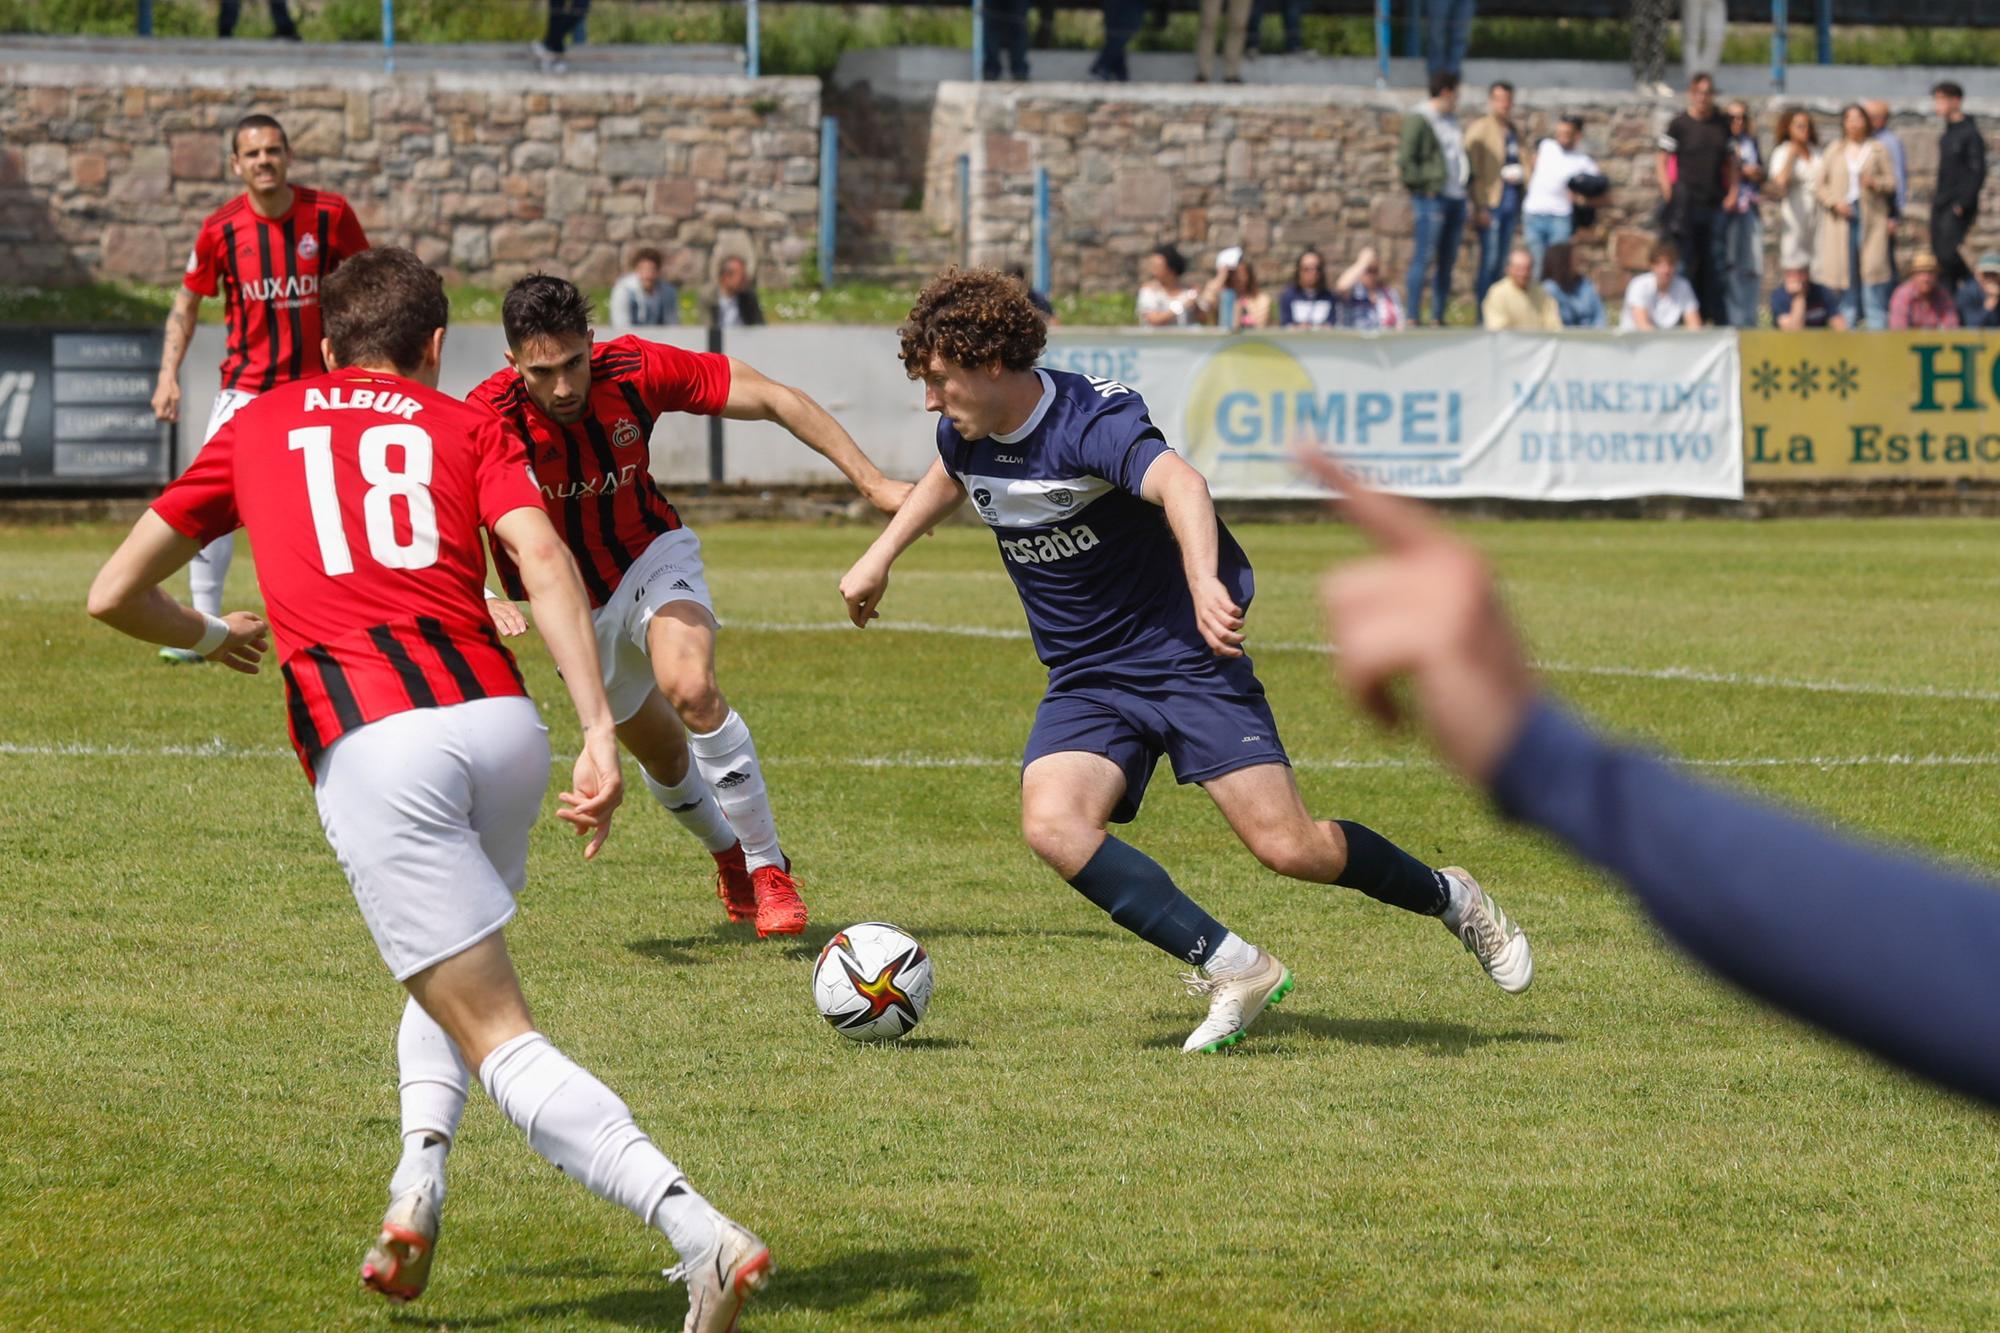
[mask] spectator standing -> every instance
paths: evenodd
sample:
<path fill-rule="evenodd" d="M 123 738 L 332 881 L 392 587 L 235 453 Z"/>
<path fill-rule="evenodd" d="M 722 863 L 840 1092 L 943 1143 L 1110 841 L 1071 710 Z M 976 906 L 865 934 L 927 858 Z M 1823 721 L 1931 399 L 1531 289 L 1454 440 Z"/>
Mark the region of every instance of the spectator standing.
<path fill-rule="evenodd" d="M 1683 67 L 1689 70 L 1712 70 L 1720 67 L 1727 25 L 1727 9 L 1725 0 L 1681 0 Z"/>
<path fill-rule="evenodd" d="M 1142 26 L 1146 11 L 1146 0 L 1105 0 L 1102 6 L 1104 33 L 1104 44 L 1088 72 L 1091 79 L 1102 82 L 1129 82 L 1129 70 L 1126 57 L 1126 48 Z"/>
<path fill-rule="evenodd" d="M 722 328 L 762 326 L 766 321 L 746 261 L 739 256 L 730 255 L 723 258 L 718 266 L 715 292 L 704 305 L 705 322 L 712 326 Z"/>
<path fill-rule="evenodd" d="M 1843 294 L 1843 308 L 1850 328 L 1886 328 L 1890 290 L 1888 215 L 1895 182 L 1885 149 L 1872 138 L 1867 116 L 1859 105 L 1849 104 L 1842 112 L 1843 137 L 1825 152 L 1816 195 L 1821 208 L 1812 273 L 1813 279 Z"/>
<path fill-rule="evenodd" d="M 1378 251 L 1372 246 L 1364 247 L 1355 260 L 1335 282 L 1335 320 L 1339 327 L 1362 331 L 1395 330 L 1404 327 L 1405 319 L 1393 289 L 1382 280 Z"/>
<path fill-rule="evenodd" d="M 1280 294 L 1277 307 L 1278 321 L 1281 326 L 1314 328 L 1329 327 L 1335 323 L 1335 294 L 1326 282 L 1324 258 L 1316 249 L 1307 249 L 1297 259 L 1293 280 Z"/>
<path fill-rule="evenodd" d="M 1676 271 L 1679 257 L 1671 242 L 1659 241 L 1650 249 L 1648 270 L 1633 277 L 1628 284 L 1623 304 L 1621 331 L 1652 331 L 1678 328 L 1701 329 L 1704 324 L 1697 295 L 1687 278 Z"/>
<path fill-rule="evenodd" d="M 1227 25 L 1223 34 L 1224 82 L 1241 83 L 1241 66 L 1250 18 L 1251 0 L 1201 0 L 1196 46 L 1197 83 L 1212 83 L 1218 24 L 1222 22 L 1225 3 L 1227 7 Z"/>
<path fill-rule="evenodd" d="M 1847 319 L 1839 312 L 1839 295 L 1821 284 L 1812 281 L 1807 265 L 1785 265 L 1780 285 L 1770 295 L 1770 308 L 1775 328 L 1788 331 L 1819 329 L 1840 331 L 1848 328 Z"/>
<path fill-rule="evenodd" d="M 1672 93 L 1664 81 L 1668 49 L 1668 22 L 1673 0 L 1630 0 L 1628 17 L 1631 63 L 1636 87 L 1641 91 L 1668 97 Z"/>
<path fill-rule="evenodd" d="M 1686 110 L 1669 123 L 1656 159 L 1657 178 L 1666 206 L 1667 233 L 1673 238 L 1687 277 L 1699 297 L 1703 322 L 1714 325 L 1725 320 L 1725 208 L 1733 202 L 1737 183 L 1736 164 L 1729 123 L 1715 107 L 1713 78 L 1703 71 L 1690 78 Z"/>
<path fill-rule="evenodd" d="M 1899 235 L 1908 200 L 1908 175 L 1906 150 L 1899 136 L 1887 128 L 1890 111 L 1886 100 L 1877 98 L 1866 101 L 1863 105 L 1870 121 L 1873 137 L 1882 144 L 1890 159 L 1896 183 L 1889 221 L 1891 282 L 1897 278 L 1895 243 Z"/>
<path fill-rule="evenodd" d="M 569 39 L 586 21 L 591 0 L 548 0 L 547 19 L 544 37 L 531 45 L 531 51 L 545 73 L 561 73 L 567 71 L 566 52 Z"/>
<path fill-rule="evenodd" d="M 1567 242 L 1573 234 L 1577 198 L 1570 185 L 1577 176 L 1601 174 L 1597 162 L 1581 150 L 1582 119 L 1577 115 L 1565 115 L 1559 119 L 1552 137 L 1543 139 L 1536 149 L 1523 204 L 1523 237 L 1536 262 L 1536 273 L 1544 272 L 1546 250 L 1555 244 Z"/>
<path fill-rule="evenodd" d="M 1555 303 L 1563 327 L 1601 329 L 1608 327 L 1608 317 L 1600 295 L 1593 282 L 1576 268 L 1573 243 L 1566 240 L 1551 244 L 1544 253 L 1542 263 L 1544 273 L 1543 286 Z"/>
<path fill-rule="evenodd" d="M 1951 291 L 1939 282 L 1939 260 L 1927 251 L 1919 251 L 1910 263 L 1911 276 L 1895 290 L 1890 302 L 1889 327 L 1894 330 L 1955 329 L 1961 327 L 1961 317 Z"/>
<path fill-rule="evenodd" d="M 1534 257 L 1526 247 L 1515 247 L 1508 253 L 1504 278 L 1492 286 L 1482 303 L 1483 326 L 1490 331 L 1555 331 L 1564 326 L 1556 301 L 1534 278 Z"/>
<path fill-rule="evenodd" d="M 679 324 L 679 293 L 676 285 L 661 280 L 663 258 L 658 250 L 649 247 L 638 250 L 634 256 L 632 272 L 624 275 L 614 284 L 610 296 L 611 322 L 614 328 L 672 325 Z"/>
<path fill-rule="evenodd" d="M 1029 45 L 1028 0 L 984 0 L 984 41 L 982 77 L 987 81 L 999 81 L 1002 76 L 1002 56 L 1004 52 L 1008 79 L 1026 82 L 1029 77 Z"/>
<path fill-rule="evenodd" d="M 1805 108 L 1794 105 L 1781 108 L 1777 115 L 1768 186 L 1779 202 L 1779 259 L 1781 270 L 1808 268 L 1813 262 L 1815 238 L 1820 212 L 1816 191 L 1822 166 L 1815 123 Z"/>
<path fill-rule="evenodd" d="M 268 6 L 275 38 L 294 41 L 301 39 L 289 9 L 288 0 L 269 0 Z M 240 18 L 242 0 L 219 0 L 217 36 L 225 39 L 233 37 Z"/>
<path fill-rule="evenodd" d="M 2000 253 L 1989 252 L 1979 256 L 1974 277 L 1960 287 L 1958 298 L 1962 326 L 1969 329 L 1983 329 L 2000 328 Z"/>
<path fill-rule="evenodd" d="M 1196 308 L 1199 292 L 1184 282 L 1188 265 L 1184 256 L 1170 243 L 1155 248 L 1146 258 L 1143 283 L 1136 296 L 1136 315 L 1140 323 L 1150 326 L 1185 326 L 1196 322 Z"/>
<path fill-rule="evenodd" d="M 1512 84 L 1501 80 L 1490 85 L 1488 112 L 1466 129 L 1470 206 L 1479 241 L 1479 262 L 1474 298 L 1482 304 L 1487 291 L 1498 281 L 1520 219 L 1526 173 L 1523 163 L 1519 133 L 1511 119 L 1514 91 Z"/>
<path fill-rule="evenodd" d="M 1732 197 L 1726 202 L 1724 219 L 1726 271 L 1725 308 L 1728 324 L 1738 327 L 1756 327 L 1762 288 L 1764 237 L 1758 198 L 1767 173 L 1748 105 L 1740 99 L 1730 102 L 1727 113 L 1738 178 Z"/>
<path fill-rule="evenodd" d="M 1461 78 L 1463 61 L 1469 45 L 1469 36 L 1475 12 L 1475 0 L 1423 0 L 1427 13 L 1428 23 L 1426 52 L 1429 75 L 1434 78 L 1443 72 Z"/>
<path fill-rule="evenodd" d="M 1953 290 L 1965 280 L 1966 272 L 1961 247 L 1976 218 L 1986 173 L 1985 146 L 1975 122 L 1963 110 L 1963 89 L 1956 82 L 1942 81 L 1932 89 L 1934 106 L 1945 123 L 1940 141 L 1937 175 L 1931 214 L 1932 250 L 1940 262 L 1942 280 Z"/>
<path fill-rule="evenodd" d="M 1304 0 L 1255 0 L 1250 21 L 1246 49 L 1253 54 L 1261 50 L 1261 27 L 1264 19 L 1271 10 L 1277 9 L 1282 13 L 1283 53 L 1288 55 L 1302 53 L 1305 48 L 1302 31 Z"/>
<path fill-rule="evenodd" d="M 1412 197 L 1414 242 L 1407 284 L 1407 307 L 1412 324 L 1422 325 L 1422 292 L 1427 273 L 1435 265 L 1433 322 L 1444 325 L 1454 267 L 1466 219 L 1469 170 L 1461 128 L 1454 114 L 1460 89 L 1457 75 L 1440 71 L 1429 78 L 1429 98 L 1404 117 L 1398 155 L 1399 176 Z"/>
<path fill-rule="evenodd" d="M 1271 327 L 1277 322 L 1271 295 L 1260 288 L 1253 265 L 1239 247 L 1231 247 L 1222 253 L 1216 274 L 1205 287 L 1201 297 L 1201 307 L 1205 322 L 1221 323 L 1231 331 Z M 1226 291 L 1232 295 L 1226 302 L 1222 294 Z"/>

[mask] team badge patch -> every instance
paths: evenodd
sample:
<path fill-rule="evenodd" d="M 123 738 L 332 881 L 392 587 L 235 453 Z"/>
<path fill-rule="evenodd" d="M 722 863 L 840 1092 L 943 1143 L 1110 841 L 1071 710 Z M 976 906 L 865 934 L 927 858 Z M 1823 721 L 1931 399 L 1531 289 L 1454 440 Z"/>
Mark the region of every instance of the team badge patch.
<path fill-rule="evenodd" d="M 1063 488 L 1058 488 L 1047 492 L 1047 498 L 1055 505 L 1064 509 L 1070 508 L 1074 503 L 1074 496 L 1070 490 Z"/>
<path fill-rule="evenodd" d="M 315 258 L 318 253 L 318 244 L 314 235 L 309 232 L 299 238 L 296 249 L 298 258 L 303 261 L 309 261 Z"/>
<path fill-rule="evenodd" d="M 611 438 L 614 445 L 620 447 L 628 447 L 640 442 L 641 434 L 638 425 L 629 418 L 622 418 L 612 426 Z"/>

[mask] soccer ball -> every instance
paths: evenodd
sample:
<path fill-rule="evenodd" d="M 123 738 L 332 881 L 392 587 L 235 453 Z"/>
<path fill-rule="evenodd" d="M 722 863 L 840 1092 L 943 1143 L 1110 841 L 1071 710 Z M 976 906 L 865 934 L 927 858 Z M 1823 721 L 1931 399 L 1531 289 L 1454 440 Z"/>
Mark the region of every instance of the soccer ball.
<path fill-rule="evenodd" d="M 818 955 L 813 974 L 813 996 L 820 1013 L 842 1036 L 865 1042 L 899 1038 L 917 1025 L 924 1013 L 933 987 L 933 973 L 927 952 L 914 938 L 890 924 L 871 922 L 853 925 L 833 936 Z"/>

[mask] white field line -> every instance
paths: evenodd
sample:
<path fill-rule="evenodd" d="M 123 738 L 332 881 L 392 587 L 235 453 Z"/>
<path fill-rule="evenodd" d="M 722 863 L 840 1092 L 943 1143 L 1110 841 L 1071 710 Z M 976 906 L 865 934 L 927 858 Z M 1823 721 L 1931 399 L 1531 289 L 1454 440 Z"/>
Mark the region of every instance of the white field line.
<path fill-rule="evenodd" d="M 1782 677 L 1751 673 L 1726 672 L 1679 666 L 1652 668 L 1543 661 L 1535 664 L 1538 670 L 1551 674 L 1566 674 L 1793 690 L 1837 694 L 2000 703 L 2000 690 L 1961 689 L 1928 685 L 1900 685 Z M 880 621 L 870 625 L 871 631 L 919 633 L 988 639 L 1025 640 L 1030 637 L 1026 629 Z M 729 626 L 753 631 L 811 633 L 854 631 L 847 621 L 794 622 L 754 621 L 726 621 Z M 1301 652 L 1331 655 L 1327 644 L 1314 641 L 1252 641 L 1251 652 Z"/>
<path fill-rule="evenodd" d="M 292 759 L 293 751 L 284 748 L 232 746 L 214 738 L 205 743 L 140 746 L 124 744 L 0 742 L 0 758 L 178 758 L 236 760 Z M 1875 767 L 1943 768 L 2000 767 L 2000 754 L 1919 754 L 1887 753 L 1858 755 L 1752 756 L 1673 760 L 1682 767 L 1722 769 L 1789 768 L 1833 769 Z M 771 756 L 764 762 L 780 767 L 882 770 L 1017 769 L 1020 761 L 1014 756 L 896 754 L 869 756 Z M 1436 762 L 1427 758 L 1340 759 L 1294 756 L 1293 767 L 1306 771 L 1396 771 L 1437 768 Z M 558 755 L 557 760 L 566 761 L 574 756 Z"/>

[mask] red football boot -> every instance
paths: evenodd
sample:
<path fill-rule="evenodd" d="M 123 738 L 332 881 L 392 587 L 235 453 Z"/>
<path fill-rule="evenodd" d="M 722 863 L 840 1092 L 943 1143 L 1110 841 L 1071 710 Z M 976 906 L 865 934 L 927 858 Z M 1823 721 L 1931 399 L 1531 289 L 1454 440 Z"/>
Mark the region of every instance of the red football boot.
<path fill-rule="evenodd" d="M 796 935 L 804 933 L 807 923 L 807 911 L 790 871 L 790 861 L 787 857 L 785 867 L 769 866 L 757 868 L 751 875 L 756 900 L 755 911 L 756 929 L 760 939 L 773 935 Z"/>
<path fill-rule="evenodd" d="M 733 923 L 751 920 L 758 915 L 758 900 L 752 878 L 746 866 L 743 850 L 740 841 L 724 851 L 713 854 L 717 866 L 716 879 L 716 894 L 723 904 L 729 920 Z"/>

